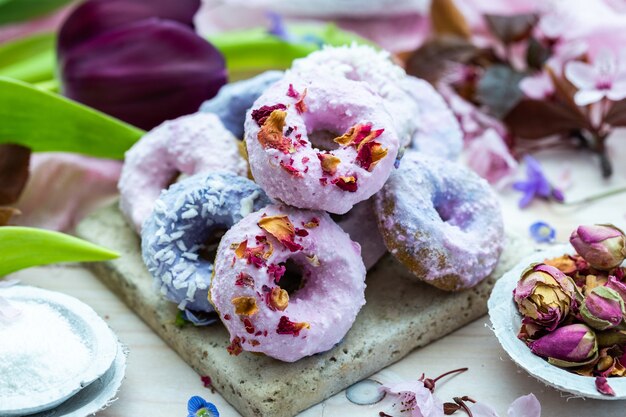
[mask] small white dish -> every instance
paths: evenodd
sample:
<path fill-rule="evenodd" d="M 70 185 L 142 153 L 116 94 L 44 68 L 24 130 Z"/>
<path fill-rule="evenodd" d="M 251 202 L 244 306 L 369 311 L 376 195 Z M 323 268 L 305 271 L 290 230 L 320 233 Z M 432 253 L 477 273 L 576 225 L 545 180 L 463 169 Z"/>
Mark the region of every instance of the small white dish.
<path fill-rule="evenodd" d="M 595 378 L 578 375 L 550 364 L 545 360 L 535 354 L 517 337 L 521 324 L 521 317 L 513 300 L 513 292 L 522 273 L 530 264 L 542 262 L 546 259 L 558 257 L 567 254 L 575 254 L 574 249 L 569 245 L 559 245 L 530 255 L 501 277 L 496 283 L 488 302 L 489 315 L 496 336 L 502 347 L 516 364 L 538 380 L 559 390 L 570 393 L 576 396 L 605 400 L 621 400 L 626 399 L 626 378 L 609 378 L 608 382 L 615 392 L 616 396 L 607 396 L 598 392 L 595 385 Z"/>
<path fill-rule="evenodd" d="M 84 368 L 62 380 L 43 391 L 36 390 L 18 395 L 0 392 L 0 416 L 4 417 L 28 415 L 51 409 L 64 402 L 105 374 L 111 367 L 118 354 L 118 342 L 116 337 L 105 322 L 97 315 L 93 309 L 75 298 L 59 293 L 28 286 L 17 286 L 0 289 L 0 296 L 13 303 L 17 306 L 24 303 L 31 303 L 44 304 L 59 313 L 70 324 L 71 330 L 82 342 L 87 348 L 89 360 L 85 362 Z M 2 341 L 3 344 L 11 341 Z M 68 357 L 68 362 L 73 359 Z"/>
<path fill-rule="evenodd" d="M 125 348 L 119 343 L 116 357 L 111 367 L 105 374 L 70 398 L 58 406 L 50 410 L 27 416 L 30 417 L 85 417 L 90 416 L 108 407 L 113 401 L 122 383 L 125 374 L 126 364 L 126 357 Z"/>

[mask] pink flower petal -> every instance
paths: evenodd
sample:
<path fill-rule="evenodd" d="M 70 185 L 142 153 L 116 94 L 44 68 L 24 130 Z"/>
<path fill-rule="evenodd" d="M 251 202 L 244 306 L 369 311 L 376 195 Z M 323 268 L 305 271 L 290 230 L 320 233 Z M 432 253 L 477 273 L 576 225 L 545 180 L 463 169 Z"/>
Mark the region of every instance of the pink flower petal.
<path fill-rule="evenodd" d="M 581 90 L 576 93 L 574 97 L 574 100 L 577 105 L 582 106 L 588 105 L 599 101 L 606 96 L 604 91 L 592 89 L 594 90 Z"/>
<path fill-rule="evenodd" d="M 495 410 L 486 404 L 478 402 L 471 405 L 470 407 L 473 417 L 499 417 Z"/>
<path fill-rule="evenodd" d="M 80 155 L 59 153 L 34 153 L 32 159 L 31 176 L 21 197 L 16 206 L 22 211 L 22 215 L 14 219 L 17 224 L 63 231 L 71 230 L 85 215 L 117 194 L 117 183 L 121 169 L 121 162 L 92 158 Z"/>
<path fill-rule="evenodd" d="M 508 417 L 541 417 L 541 406 L 538 400 L 533 393 L 523 396 L 516 399 L 510 406 L 507 412 Z"/>
<path fill-rule="evenodd" d="M 580 61 L 574 61 L 566 64 L 565 69 L 565 74 L 568 80 L 574 84 L 577 88 L 586 90 L 595 88 L 596 80 L 596 75 L 594 66 Z"/>
<path fill-rule="evenodd" d="M 494 129 L 487 129 L 483 134 L 475 138 L 469 142 L 466 151 L 467 162 L 468 166 L 492 184 L 497 184 L 510 177 L 517 171 L 518 165 L 517 161 L 513 158 L 502 138 Z"/>
<path fill-rule="evenodd" d="M 520 88 L 527 97 L 538 100 L 542 100 L 554 93 L 554 86 L 549 76 L 546 72 L 542 72 L 537 75 L 526 77 L 520 83 Z"/>

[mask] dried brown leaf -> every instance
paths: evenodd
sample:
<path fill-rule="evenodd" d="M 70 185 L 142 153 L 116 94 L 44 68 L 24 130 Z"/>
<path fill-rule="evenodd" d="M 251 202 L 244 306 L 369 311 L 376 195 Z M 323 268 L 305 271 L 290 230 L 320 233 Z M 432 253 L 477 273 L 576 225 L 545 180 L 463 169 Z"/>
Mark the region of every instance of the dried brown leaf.
<path fill-rule="evenodd" d="M 432 0 L 430 10 L 430 16 L 434 31 L 438 36 L 456 36 L 465 39 L 469 39 L 471 36 L 471 32 L 468 24 L 463 15 L 458 9 L 452 0 Z"/>
<path fill-rule="evenodd" d="M 31 150 L 24 146 L 12 144 L 0 144 L 0 204 L 12 204 L 18 200 L 28 180 Z"/>
<path fill-rule="evenodd" d="M 440 37 L 426 42 L 419 48 L 409 56 L 406 62 L 406 69 L 408 74 L 424 79 L 435 85 L 442 76 L 446 74 L 454 63 L 466 63 L 472 60 L 480 51 L 469 42 L 461 38 L 455 37 Z"/>
<path fill-rule="evenodd" d="M 503 120 L 514 135 L 526 139 L 539 139 L 550 135 L 566 133 L 576 129 L 584 128 L 586 124 L 586 120 L 582 117 L 580 113 L 560 103 L 536 100 L 524 99 L 517 104 L 507 115 Z"/>
<path fill-rule="evenodd" d="M 626 127 L 626 99 L 614 103 L 611 107 L 607 114 L 605 118 L 605 122 L 615 127 Z"/>
<path fill-rule="evenodd" d="M 534 14 L 521 14 L 508 16 L 502 15 L 486 14 L 484 17 L 492 34 L 506 44 L 520 41 L 526 39 L 531 35 L 532 31 L 538 20 L 538 16 Z"/>

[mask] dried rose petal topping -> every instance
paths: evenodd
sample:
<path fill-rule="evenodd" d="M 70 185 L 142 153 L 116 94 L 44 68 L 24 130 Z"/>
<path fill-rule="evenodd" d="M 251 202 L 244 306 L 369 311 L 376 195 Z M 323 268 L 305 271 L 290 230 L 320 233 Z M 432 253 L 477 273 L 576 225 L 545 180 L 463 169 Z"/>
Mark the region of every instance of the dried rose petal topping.
<path fill-rule="evenodd" d="M 252 277 L 248 274 L 241 272 L 237 277 L 235 284 L 237 286 L 242 286 L 253 287 L 254 285 L 254 281 Z"/>
<path fill-rule="evenodd" d="M 297 98 L 299 97 L 299 93 L 297 92 L 293 86 L 290 82 L 288 90 L 286 95 L 289 97 L 293 98 Z"/>
<path fill-rule="evenodd" d="M 302 246 L 294 242 L 295 234 L 295 228 L 287 216 L 283 215 L 284 216 L 267 216 L 259 220 L 258 225 L 260 227 L 275 238 L 292 252 L 302 249 Z"/>
<path fill-rule="evenodd" d="M 260 342 L 258 340 L 254 339 L 252 340 L 249 341 L 249 342 L 251 346 L 256 346 L 260 345 Z"/>
<path fill-rule="evenodd" d="M 299 178 L 303 176 L 303 174 L 297 169 L 292 165 L 293 159 L 290 163 L 286 163 L 283 161 L 280 162 L 280 166 L 291 175 Z"/>
<path fill-rule="evenodd" d="M 247 240 L 243 240 L 239 245 L 235 247 L 235 253 L 236 257 L 240 259 L 244 257 L 246 252 L 247 246 Z"/>
<path fill-rule="evenodd" d="M 357 176 L 343 176 L 333 180 L 332 183 L 344 191 L 352 192 L 356 192 L 358 188 L 357 181 Z"/>
<path fill-rule="evenodd" d="M 289 296 L 287 291 L 279 287 L 273 287 L 269 295 L 268 299 L 270 308 L 274 310 L 278 310 L 283 311 L 287 308 L 289 301 Z"/>
<path fill-rule="evenodd" d="M 359 148 L 356 159 L 357 164 L 366 170 L 371 171 L 375 167 L 377 163 L 387 155 L 388 150 L 383 148 L 381 144 L 375 141 L 371 141 L 367 142 L 363 141 L 359 146 Z"/>
<path fill-rule="evenodd" d="M 303 224 L 303 226 L 310 229 L 318 227 L 320 225 L 320 221 L 317 217 L 313 217 L 309 222 Z"/>
<path fill-rule="evenodd" d="M 314 267 L 318 267 L 320 266 L 320 262 L 318 257 L 314 254 L 315 255 L 307 256 L 306 258 L 309 263 Z"/>
<path fill-rule="evenodd" d="M 305 237 L 309 235 L 308 231 L 305 231 L 307 230 L 297 228 L 296 230 L 295 228 L 295 234 L 300 237 Z"/>
<path fill-rule="evenodd" d="M 236 297 L 231 300 L 231 303 L 234 305 L 236 314 L 242 316 L 252 316 L 258 312 L 258 307 L 256 303 L 256 299 L 254 297 L 244 296 Z"/>
<path fill-rule="evenodd" d="M 278 283 L 286 271 L 286 267 L 282 265 L 272 264 L 267 267 L 268 274 L 273 278 L 275 283 Z"/>
<path fill-rule="evenodd" d="M 290 334 L 295 337 L 299 335 L 300 331 L 303 329 L 310 329 L 309 323 L 303 322 L 291 322 L 287 316 L 281 316 L 276 332 L 279 334 Z"/>
<path fill-rule="evenodd" d="M 283 129 L 285 126 L 285 119 L 287 114 L 285 111 L 275 110 L 270 115 L 262 126 L 257 135 L 258 140 L 265 149 L 270 148 L 276 149 L 286 154 L 289 153 L 290 149 L 292 148 L 290 140 L 283 136 Z"/>
<path fill-rule="evenodd" d="M 320 161 L 321 165 L 322 171 L 330 175 L 334 175 L 336 173 L 338 165 L 340 164 L 341 160 L 337 157 L 329 153 L 318 153 L 317 155 Z"/>
<path fill-rule="evenodd" d="M 343 146 L 348 146 L 360 143 L 364 138 L 368 136 L 371 132 L 372 124 L 357 124 L 350 128 L 347 132 L 340 136 L 334 139 L 334 143 L 335 142 Z"/>
<path fill-rule="evenodd" d="M 243 317 L 242 322 L 244 325 L 246 332 L 250 334 L 254 334 L 255 330 L 254 326 L 249 318 L 244 318 Z"/>
<path fill-rule="evenodd" d="M 231 355 L 236 356 L 240 354 L 243 350 L 242 346 L 241 345 L 241 340 L 239 337 L 235 337 L 231 342 L 231 343 L 227 348 L 228 353 Z"/>
<path fill-rule="evenodd" d="M 298 97 L 298 101 L 295 103 L 295 107 L 299 115 L 305 112 L 306 112 L 308 108 L 304 102 L 304 100 L 307 94 L 307 89 L 305 88 L 302 94 Z"/>
<path fill-rule="evenodd" d="M 271 106 L 266 105 L 252 111 L 251 116 L 255 121 L 260 128 L 263 125 L 274 110 L 285 110 L 287 109 L 286 105 L 280 103 L 275 105 Z"/>

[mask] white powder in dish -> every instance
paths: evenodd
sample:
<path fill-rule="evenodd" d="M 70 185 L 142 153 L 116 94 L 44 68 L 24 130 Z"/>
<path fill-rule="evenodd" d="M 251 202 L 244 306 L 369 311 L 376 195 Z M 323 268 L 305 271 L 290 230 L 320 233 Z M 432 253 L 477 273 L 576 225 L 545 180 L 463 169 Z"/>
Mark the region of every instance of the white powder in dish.
<path fill-rule="evenodd" d="M 70 322 L 52 307 L 45 303 L 12 301 L 12 305 L 21 311 L 21 315 L 10 323 L 0 321 L 0 400 L 35 393 L 44 392 L 74 378 L 88 367 L 90 359 L 90 349 L 73 330 Z"/>

